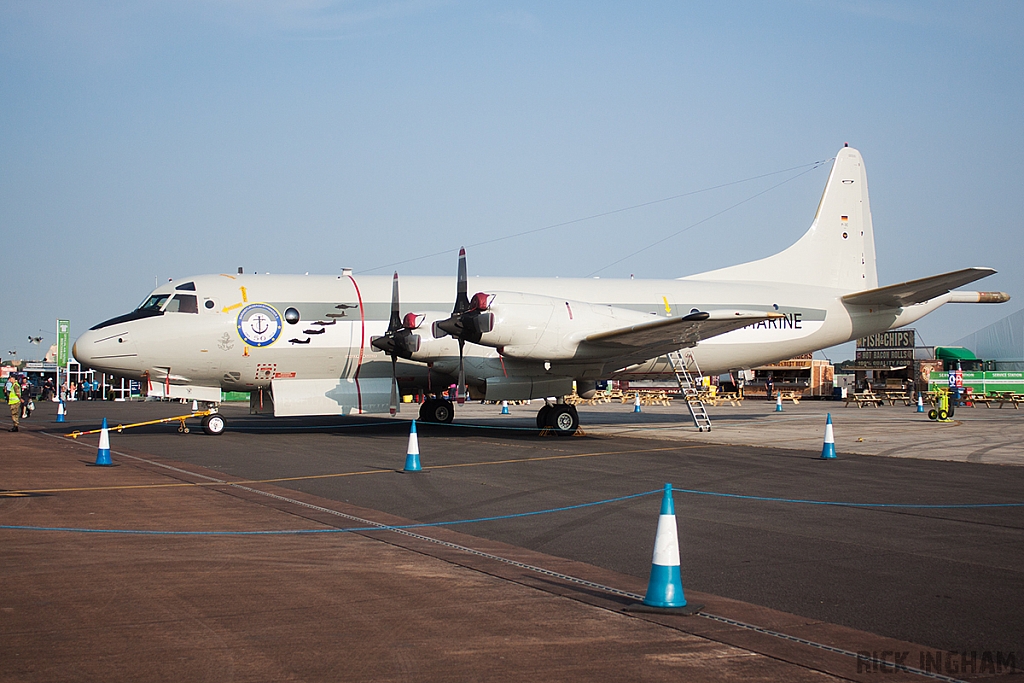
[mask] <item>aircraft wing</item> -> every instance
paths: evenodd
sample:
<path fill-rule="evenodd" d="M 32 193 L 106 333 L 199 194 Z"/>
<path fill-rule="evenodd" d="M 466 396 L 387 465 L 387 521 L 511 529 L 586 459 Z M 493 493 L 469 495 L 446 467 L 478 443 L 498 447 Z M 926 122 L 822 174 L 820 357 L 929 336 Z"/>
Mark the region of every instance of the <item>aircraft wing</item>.
<path fill-rule="evenodd" d="M 947 293 L 953 289 L 996 273 L 992 268 L 974 267 L 869 290 L 848 294 L 842 297 L 845 303 L 856 305 L 874 305 L 882 307 L 897 308 L 913 304 L 922 303 Z"/>
<path fill-rule="evenodd" d="M 762 321 L 783 317 L 781 313 L 734 310 L 717 310 L 710 312 L 699 312 L 676 318 L 665 318 L 589 335 L 580 344 L 580 350 L 587 353 L 620 359 L 624 362 L 638 362 L 659 356 L 681 348 L 694 346 L 699 342 Z"/>

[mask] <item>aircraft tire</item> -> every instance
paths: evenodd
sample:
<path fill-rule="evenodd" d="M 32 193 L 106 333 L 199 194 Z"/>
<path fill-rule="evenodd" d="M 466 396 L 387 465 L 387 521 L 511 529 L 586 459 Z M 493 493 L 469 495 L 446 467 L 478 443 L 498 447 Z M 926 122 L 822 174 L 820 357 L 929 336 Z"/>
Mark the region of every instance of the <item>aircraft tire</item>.
<path fill-rule="evenodd" d="M 203 430 L 208 435 L 218 436 L 224 433 L 226 425 L 226 421 L 223 416 L 217 413 L 214 413 L 203 418 L 202 423 Z"/>
<path fill-rule="evenodd" d="M 452 423 L 454 416 L 454 406 L 452 402 L 444 399 L 431 399 L 423 403 L 420 412 L 420 416 L 423 421 L 438 423 Z"/>
<path fill-rule="evenodd" d="M 576 432 L 579 426 L 579 416 L 574 406 L 568 405 L 557 405 L 552 407 L 549 419 L 554 433 L 560 436 L 571 436 Z"/>
<path fill-rule="evenodd" d="M 536 421 L 538 429 L 543 429 L 551 426 L 549 419 L 551 414 L 552 406 L 546 403 L 538 412 Z"/>

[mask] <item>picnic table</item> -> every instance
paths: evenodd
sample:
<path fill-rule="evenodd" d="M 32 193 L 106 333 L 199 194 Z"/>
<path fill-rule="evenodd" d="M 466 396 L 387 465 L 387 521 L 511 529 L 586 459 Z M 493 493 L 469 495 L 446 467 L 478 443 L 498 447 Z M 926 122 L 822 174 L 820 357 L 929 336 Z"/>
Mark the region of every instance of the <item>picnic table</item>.
<path fill-rule="evenodd" d="M 912 401 L 910 394 L 905 391 L 885 391 L 882 395 L 883 399 L 889 402 L 891 406 L 895 406 L 896 401 L 903 401 L 905 406 L 911 406 Z"/>
<path fill-rule="evenodd" d="M 845 404 L 848 407 L 851 403 L 856 402 L 858 408 L 862 408 L 865 404 L 877 407 L 884 405 L 885 399 L 874 394 L 874 392 L 868 391 L 867 392 L 853 393 L 848 394 Z"/>
<path fill-rule="evenodd" d="M 782 401 L 791 401 L 795 405 L 799 403 L 799 401 L 802 397 L 802 392 L 792 391 L 779 391 L 777 395 L 781 396 Z"/>
<path fill-rule="evenodd" d="M 721 403 L 728 403 L 733 406 L 737 407 L 742 406 L 743 396 L 736 392 L 719 392 L 710 398 L 709 402 L 716 407 Z"/>
<path fill-rule="evenodd" d="M 992 402 L 998 402 L 1000 410 L 1006 403 L 1012 403 L 1015 409 L 1019 409 L 1019 404 L 1024 401 L 1024 396 L 1011 391 L 990 391 L 989 396 Z M 986 403 L 986 407 L 990 407 L 990 401 L 981 401 Z M 978 401 L 978 397 L 973 397 L 973 401 Z"/>
<path fill-rule="evenodd" d="M 667 406 L 671 405 L 672 396 L 666 391 L 657 390 L 659 391 L 638 391 L 624 392 L 621 398 L 621 403 L 633 403 L 637 395 L 639 395 L 641 405 L 660 405 Z"/>

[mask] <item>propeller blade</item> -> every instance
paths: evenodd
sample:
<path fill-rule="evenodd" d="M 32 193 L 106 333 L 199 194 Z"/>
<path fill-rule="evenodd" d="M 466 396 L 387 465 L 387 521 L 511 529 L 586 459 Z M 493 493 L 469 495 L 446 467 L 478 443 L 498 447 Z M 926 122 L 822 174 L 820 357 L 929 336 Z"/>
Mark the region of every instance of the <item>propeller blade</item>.
<path fill-rule="evenodd" d="M 393 282 L 391 308 L 391 314 L 389 323 L 388 332 L 394 332 L 402 327 L 402 319 L 400 314 L 399 293 L 399 276 L 397 270 L 393 277 Z"/>
<path fill-rule="evenodd" d="M 458 267 L 457 296 L 453 314 L 461 313 L 465 311 L 469 308 L 468 289 L 468 272 L 465 247 L 460 248 Z"/>
<path fill-rule="evenodd" d="M 392 417 L 398 412 L 397 383 L 397 358 L 394 354 L 391 356 L 392 364 L 392 375 L 391 392 L 389 412 Z"/>

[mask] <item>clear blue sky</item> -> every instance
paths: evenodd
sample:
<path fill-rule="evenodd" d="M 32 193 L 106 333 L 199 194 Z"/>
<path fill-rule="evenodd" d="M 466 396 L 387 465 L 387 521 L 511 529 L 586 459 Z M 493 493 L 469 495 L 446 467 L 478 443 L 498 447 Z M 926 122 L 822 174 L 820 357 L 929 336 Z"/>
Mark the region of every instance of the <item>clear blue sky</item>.
<path fill-rule="evenodd" d="M 1016 299 L 1002 306 L 947 306 L 917 324 L 925 343 L 947 343 L 1024 306 L 1022 255 L 1024 104 L 1024 4 L 1017 2 L 846 2 L 710 3 L 512 2 L 148 1 L 118 2 L 3 2 L 0 6 L 0 224 L 5 259 L 0 344 L 24 358 L 41 355 L 26 339 L 43 329 L 52 343 L 55 318 L 70 317 L 74 334 L 137 305 L 159 280 L 207 272 L 338 272 L 341 267 L 388 275 L 389 264 L 448 250 L 442 255 L 401 264 L 404 274 L 453 274 L 459 247 L 830 158 L 847 141 L 866 157 L 882 285 L 978 264 L 1001 271 L 979 287 L 1009 291 Z M 507 275 L 675 277 L 767 255 L 791 243 L 808 227 L 827 174 L 827 165 L 794 178 L 803 169 L 470 249 L 470 272 Z M 788 182 L 630 259 L 613 262 L 790 178 Z"/>

